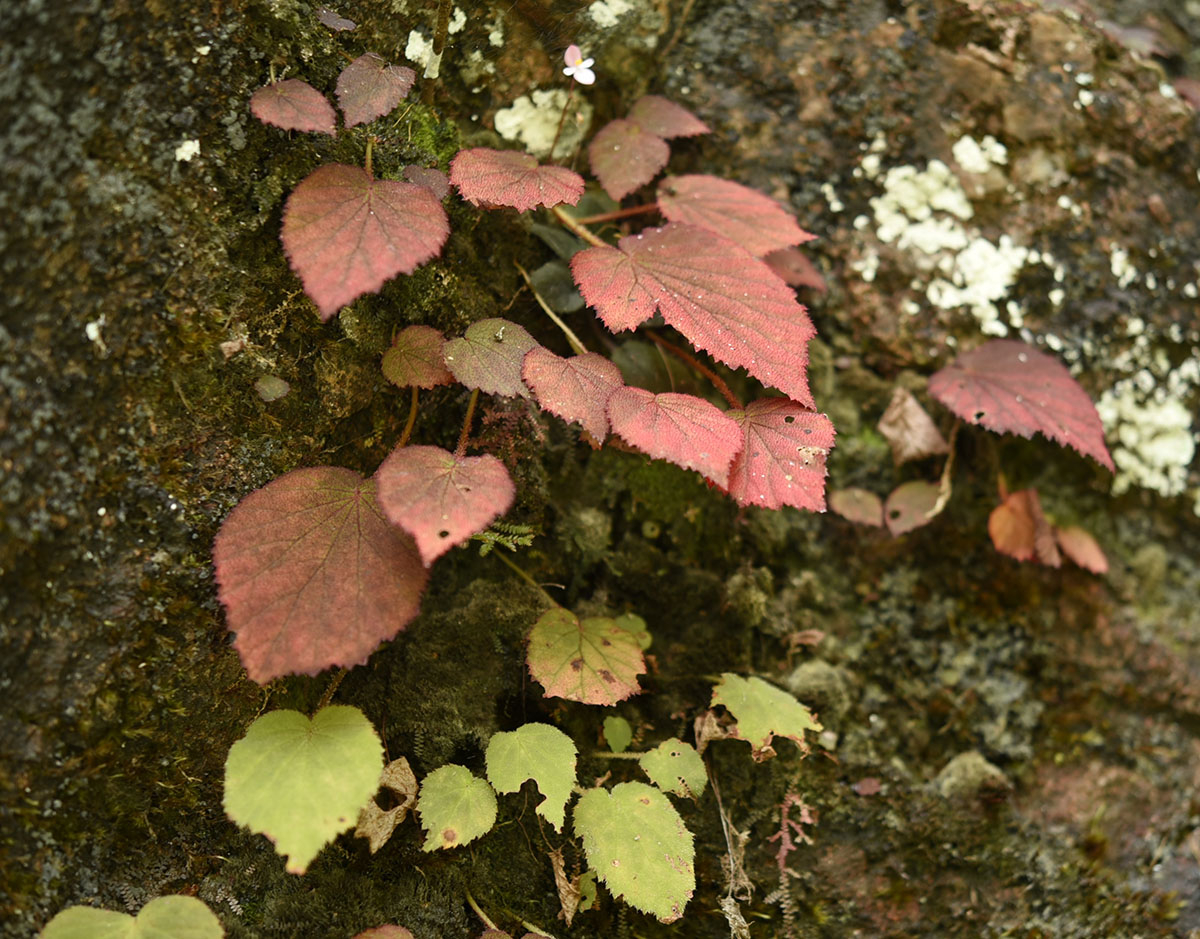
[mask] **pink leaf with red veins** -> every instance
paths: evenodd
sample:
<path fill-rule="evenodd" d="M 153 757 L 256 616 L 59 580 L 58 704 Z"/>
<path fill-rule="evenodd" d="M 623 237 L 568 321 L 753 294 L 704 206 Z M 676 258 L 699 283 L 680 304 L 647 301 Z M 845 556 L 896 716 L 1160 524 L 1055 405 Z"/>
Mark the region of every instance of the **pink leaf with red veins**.
<path fill-rule="evenodd" d="M 483 530 L 511 506 L 515 490 L 504 464 L 494 456 L 460 457 L 440 448 L 429 446 L 409 446 L 395 449 L 377 470 L 378 502 L 389 520 L 413 536 L 426 567 L 451 548 Z"/>
<path fill-rule="evenodd" d="M 615 200 L 619 200 L 652 180 L 669 160 L 670 152 L 668 144 L 660 137 L 645 131 L 632 121 L 619 119 L 609 123 L 596 134 L 589 146 L 588 154 L 592 170 L 607 194 Z"/>
<path fill-rule="evenodd" d="M 739 244 L 756 257 L 790 246 L 812 240 L 814 236 L 800 229 L 794 218 L 776 200 L 740 184 L 708 175 L 686 175 L 665 178 L 658 186 L 658 204 L 661 212 L 669 221 L 691 224 L 722 235 Z"/>
<path fill-rule="evenodd" d="M 329 667 L 361 664 L 381 642 L 394 636 L 417 614 L 427 574 L 412 540 L 387 522 L 375 500 L 375 480 L 364 480 L 351 470 L 331 466 L 294 470 L 245 497 L 222 523 L 213 547 L 215 575 L 229 628 L 237 634 L 234 644 L 250 677 L 261 685 L 284 674 L 314 674 Z"/>
<path fill-rule="evenodd" d="M 730 464 L 744 443 L 744 435 L 739 424 L 709 402 L 690 395 L 671 393 L 654 394 L 643 389 L 625 386 L 617 389 L 608 398 L 608 411 L 613 431 L 628 443 L 652 457 L 667 460 L 687 469 L 694 469 L 724 488 L 728 484 Z"/>
<path fill-rule="evenodd" d="M 584 192 L 584 181 L 578 174 L 566 168 L 550 165 L 543 166 L 531 155 L 516 151 L 476 148 L 460 151 L 451 163 L 450 180 L 463 197 L 474 204 L 487 207 L 508 206 L 524 211 L 540 206 L 553 206 L 562 203 L 575 205 Z"/>
<path fill-rule="evenodd" d="M 343 111 L 347 128 L 370 122 L 392 111 L 409 93 L 416 79 L 416 73 L 410 68 L 402 66 L 386 66 L 382 57 L 374 53 L 367 53 L 353 60 L 340 74 L 336 84 L 335 91 L 339 104 Z"/>
<path fill-rule="evenodd" d="M 567 421 L 578 422 L 597 442 L 602 442 L 608 433 L 607 403 L 610 395 L 624 383 L 619 368 L 609 360 L 595 353 L 589 353 L 563 358 L 540 346 L 530 350 L 524 358 L 522 374 L 542 408 Z"/>
<path fill-rule="evenodd" d="M 250 106 L 253 115 L 264 123 L 288 130 L 310 131 L 336 135 L 336 113 L 326 97 L 306 82 L 296 79 L 288 79 L 258 89 L 251 97 Z"/>
<path fill-rule="evenodd" d="M 332 317 L 339 309 L 364 293 L 377 291 L 388 279 L 400 273 L 408 274 L 439 253 L 449 233 L 449 222 L 441 205 L 426 188 L 409 183 L 375 179 L 358 167 L 331 164 L 320 167 L 303 180 L 287 199 L 280 236 L 290 262 L 325 321 Z"/>
<path fill-rule="evenodd" d="M 575 254 L 570 263 L 579 291 L 613 332 L 633 328 L 657 312 L 695 346 L 732 367 L 742 367 L 765 384 L 775 387 L 809 408 L 813 403 L 806 378 L 807 342 L 816 334 L 804 308 L 796 300 L 793 292 L 765 263 L 726 238 L 693 226 L 675 223 L 622 238 L 616 247 L 593 247 Z"/>
<path fill-rule="evenodd" d="M 472 323 L 461 338 L 447 341 L 443 347 L 443 355 L 446 365 L 457 380 L 470 388 L 497 395 L 531 397 L 529 389 L 522 380 L 522 367 L 526 354 L 539 344 L 523 327 L 502 318 L 489 318 Z"/>
<path fill-rule="evenodd" d="M 1102 422 L 1089 396 L 1058 360 L 1021 341 L 996 339 L 961 355 L 950 365 L 931 376 L 929 386 L 930 393 L 953 412 L 965 420 L 1000 433 L 1015 433 L 1028 438 L 1037 432 L 1094 459 L 1112 472 L 1115 467 L 1105 444 Z"/>
<path fill-rule="evenodd" d="M 829 418 L 785 398 L 769 398 L 752 402 L 742 411 L 729 411 L 726 415 L 741 424 L 745 437 L 745 446 L 735 458 L 730 471 L 727 491 L 740 505 L 754 505 L 775 510 L 785 505 L 817 512 L 825 511 L 826 458 L 834 443 L 835 430 Z"/>
<path fill-rule="evenodd" d="M 643 130 L 663 138 L 685 137 L 709 133 L 711 129 L 689 111 L 666 98 L 655 95 L 647 95 L 639 99 L 628 112 L 627 119 L 639 125 Z"/>
<path fill-rule="evenodd" d="M 441 331 L 425 325 L 414 325 L 405 328 L 396 337 L 392 345 L 384 354 L 382 360 L 382 372 L 388 381 L 401 387 L 415 387 L 429 389 L 454 382 L 454 377 L 446 367 L 442 352 L 445 341 Z"/>

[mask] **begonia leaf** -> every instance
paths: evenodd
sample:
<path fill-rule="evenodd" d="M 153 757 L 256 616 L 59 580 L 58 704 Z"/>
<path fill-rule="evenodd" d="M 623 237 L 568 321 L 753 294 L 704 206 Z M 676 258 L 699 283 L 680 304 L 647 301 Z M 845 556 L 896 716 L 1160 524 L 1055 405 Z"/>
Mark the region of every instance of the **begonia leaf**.
<path fill-rule="evenodd" d="M 884 507 L 884 520 L 891 534 L 896 537 L 927 524 L 931 519 L 929 514 L 935 506 L 939 497 L 938 485 L 930 482 L 917 480 L 902 484 L 889 494 Z"/>
<path fill-rule="evenodd" d="M 695 889 L 693 837 L 674 807 L 662 792 L 642 782 L 622 782 L 609 790 L 594 788 L 583 793 L 573 811 L 573 827 L 583 844 L 588 863 L 616 898 L 667 923 L 678 921 Z"/>
<path fill-rule="evenodd" d="M 251 97 L 250 106 L 253 115 L 264 123 L 287 130 L 309 131 L 336 135 L 336 112 L 326 97 L 306 82 L 298 79 L 288 79 L 259 88 Z"/>
<path fill-rule="evenodd" d="M 609 430 L 607 403 L 610 395 L 624 384 L 619 368 L 611 361 L 595 353 L 588 353 L 562 358 L 540 346 L 530 350 L 525 357 L 522 370 L 524 381 L 532 390 L 541 408 L 565 420 L 578 423 L 597 441 L 603 441 Z"/>
<path fill-rule="evenodd" d="M 948 444 L 928 414 L 913 395 L 905 388 L 897 386 L 893 391 L 889 404 L 877 425 L 878 430 L 888 443 L 892 451 L 894 462 L 899 465 L 909 461 L 949 452 Z"/>
<path fill-rule="evenodd" d="M 540 206 L 575 205 L 584 192 L 584 181 L 577 173 L 564 167 L 540 164 L 532 155 L 516 151 L 476 148 L 460 151 L 451 163 L 450 180 L 466 200 L 485 207 L 508 206 L 524 211 Z"/>
<path fill-rule="evenodd" d="M 1059 567 L 1061 562 L 1053 529 L 1044 517 L 1035 488 L 1011 492 L 989 515 L 988 526 L 989 535 L 997 551 L 1019 561 L 1035 560 L 1048 566 Z"/>
<path fill-rule="evenodd" d="M 444 337 L 439 330 L 424 325 L 411 325 L 397 334 L 392 345 L 384 354 L 382 360 L 382 371 L 385 378 L 390 382 L 401 387 L 415 387 L 429 389 L 454 382 L 454 377 L 446 367 L 443 355 Z"/>
<path fill-rule="evenodd" d="M 449 193 L 450 187 L 449 177 L 439 169 L 422 167 L 414 165 L 407 165 L 403 169 L 401 174 L 406 181 L 425 187 L 440 201 L 446 198 Z"/>
<path fill-rule="evenodd" d="M 489 831 L 495 822 L 497 811 L 496 795 L 486 781 L 474 775 L 463 766 L 448 764 L 429 773 L 422 782 L 417 811 L 427 836 L 422 848 L 425 852 L 456 847 L 468 843 Z"/>
<path fill-rule="evenodd" d="M 808 753 L 808 746 L 804 736 L 806 730 L 820 732 L 822 727 L 810 711 L 790 694 L 756 677 L 743 678 L 732 673 L 723 673 L 721 679 L 713 689 L 711 705 L 723 705 L 738 723 L 728 733 L 731 738 L 744 740 L 751 744 L 753 759 L 763 762 L 776 754 L 771 744 L 774 736 L 785 737 L 794 741 L 803 753 Z"/>
<path fill-rule="evenodd" d="M 1055 535 L 1059 548 L 1063 554 L 1079 566 L 1096 574 L 1103 574 L 1108 572 L 1108 564 L 1105 554 L 1091 534 L 1077 526 L 1069 526 L 1065 528 L 1055 528 Z"/>
<path fill-rule="evenodd" d="M 673 736 L 639 758 L 639 764 L 654 785 L 665 792 L 695 798 L 701 795 L 707 783 L 707 771 L 702 758 L 692 746 Z"/>
<path fill-rule="evenodd" d="M 288 197 L 280 236 L 292 267 L 325 321 L 361 294 L 377 291 L 387 280 L 401 273 L 408 274 L 439 253 L 449 233 L 448 217 L 437 199 L 425 187 L 401 181 L 374 179 L 362 168 L 330 163 L 320 167 L 302 181 Z"/>
<path fill-rule="evenodd" d="M 685 108 L 663 97 L 655 95 L 647 95 L 637 99 L 626 117 L 648 132 L 663 138 L 685 137 L 709 133 L 707 125 Z"/>
<path fill-rule="evenodd" d="M 661 137 L 643 130 L 638 124 L 626 119 L 617 119 L 609 123 L 596 134 L 589 146 L 588 153 L 592 170 L 606 193 L 614 199 L 619 200 L 652 180 L 667 163 L 670 156 L 670 147 Z"/>
<path fill-rule="evenodd" d="M 354 21 L 342 16 L 327 8 L 322 7 L 317 10 L 317 16 L 319 21 L 328 28 L 336 32 L 345 31 L 351 31 L 356 29 L 357 25 Z"/>
<path fill-rule="evenodd" d="M 404 446 L 394 450 L 377 469 L 378 503 L 390 521 L 412 535 L 425 565 L 429 566 L 437 557 L 484 529 L 511 506 L 516 491 L 504 464 L 494 456 L 459 457 L 441 448 L 430 446 Z"/>
<path fill-rule="evenodd" d="M 561 697 L 590 704 L 612 705 L 640 691 L 637 676 L 645 672 L 645 661 L 635 636 L 609 618 L 595 617 L 580 619 L 567 609 L 555 608 L 542 615 L 532 628 L 528 642 L 527 663 L 531 676 L 544 687 L 546 697 Z"/>
<path fill-rule="evenodd" d="M 173 895 L 157 897 L 149 901 L 135 917 L 126 913 L 84 906 L 72 906 L 56 914 L 38 935 L 43 939 L 219 939 L 226 934 L 218 918 L 201 900 L 190 896 Z"/>
<path fill-rule="evenodd" d="M 622 386 L 611 393 L 608 400 L 608 412 L 613 432 L 631 445 L 654 458 L 665 459 L 687 469 L 696 470 L 722 487 L 728 485 L 731 463 L 746 441 L 739 423 L 707 401 L 691 395 L 672 393 L 655 394 L 640 388 Z"/>
<path fill-rule="evenodd" d="M 730 469 L 727 491 L 741 505 L 752 505 L 775 510 L 784 505 L 819 512 L 825 511 L 826 458 L 834 443 L 835 431 L 829 418 L 784 398 L 768 398 L 751 402 L 744 410 L 727 412 L 727 416 L 741 424 L 746 444 L 736 456 Z"/>
<path fill-rule="evenodd" d="M 496 732 L 489 741 L 486 752 L 486 771 L 488 780 L 498 793 L 518 792 L 525 780 L 533 780 L 544 797 L 535 809 L 544 818 L 560 833 L 565 819 L 565 808 L 576 782 L 577 749 L 570 737 L 550 724 L 528 723 L 511 732 Z"/>
<path fill-rule="evenodd" d="M 402 66 L 387 66 L 381 56 L 368 52 L 354 60 L 341 71 L 336 84 L 335 91 L 347 128 L 370 122 L 392 111 L 409 93 L 416 79 L 416 73 L 410 68 Z"/>
<path fill-rule="evenodd" d="M 777 275 L 792 287 L 808 287 L 824 294 L 827 290 L 827 286 L 824 278 L 806 254 L 797 248 L 787 247 L 765 254 L 763 259 Z"/>
<path fill-rule="evenodd" d="M 350 666 L 363 663 L 379 643 L 396 635 L 416 615 L 427 575 L 413 540 L 390 525 L 375 501 L 375 480 L 364 480 L 353 471 L 332 466 L 293 470 L 244 498 L 223 522 L 214 542 L 213 557 L 219 596 L 226 609 L 228 627 L 237 634 L 234 644 L 250 677 L 261 685 L 283 674 L 312 674 L 334 665 Z"/>
<path fill-rule="evenodd" d="M 828 506 L 830 510 L 852 522 L 879 527 L 884 526 L 884 515 L 883 502 L 876 494 L 865 489 L 852 487 L 838 490 L 830 490 L 828 494 Z"/>
<path fill-rule="evenodd" d="M 630 330 L 657 312 L 695 346 L 732 367 L 745 367 L 750 374 L 806 406 L 814 406 L 806 378 L 808 340 L 816 334 L 811 322 L 791 290 L 766 264 L 730 240 L 695 226 L 675 223 L 622 238 L 616 247 L 598 246 L 581 251 L 571 259 L 572 271 L 583 296 L 612 331 Z"/>
<path fill-rule="evenodd" d="M 225 766 L 224 809 L 231 820 L 271 839 L 278 853 L 286 857 L 286 871 L 302 875 L 323 846 L 351 825 L 377 789 L 383 764 L 383 748 L 372 724 L 358 708 L 336 705 L 319 710 L 311 719 L 296 710 L 276 710 L 259 717 L 230 749 Z"/>
<path fill-rule="evenodd" d="M 1060 361 L 1023 342 L 995 339 L 961 355 L 951 364 L 929 378 L 930 393 L 957 415 L 967 421 L 1001 433 L 1015 433 L 1028 438 L 1037 432 L 1094 459 L 1112 472 L 1114 465 L 1104 440 L 1103 425 L 1092 401 Z"/>
<path fill-rule="evenodd" d="M 522 366 L 527 353 L 539 345 L 523 327 L 502 318 L 488 318 L 474 323 L 466 329 L 463 337 L 447 341 L 443 348 L 444 361 L 456 380 L 470 388 L 477 388 L 486 393 L 512 397 L 516 396 L 531 397 L 531 392 L 522 379 Z"/>
<path fill-rule="evenodd" d="M 710 175 L 696 174 L 667 177 L 658 185 L 657 198 L 660 211 L 671 222 L 686 223 L 717 233 L 737 243 L 756 257 L 790 246 L 812 240 L 814 236 L 800 229 L 794 218 L 775 200 L 746 186 Z"/>

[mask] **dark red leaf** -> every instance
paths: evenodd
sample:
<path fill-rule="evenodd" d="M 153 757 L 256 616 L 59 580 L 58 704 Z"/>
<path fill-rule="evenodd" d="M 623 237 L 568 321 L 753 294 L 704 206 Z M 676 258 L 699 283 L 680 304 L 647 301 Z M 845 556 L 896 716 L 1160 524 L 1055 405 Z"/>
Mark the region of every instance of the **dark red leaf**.
<path fill-rule="evenodd" d="M 378 501 L 389 520 L 413 536 L 425 565 L 429 566 L 437 557 L 484 529 L 511 506 L 514 496 L 514 487 L 503 463 L 492 455 L 458 458 L 441 448 L 429 446 L 409 446 L 395 449 L 377 470 Z"/>
<path fill-rule="evenodd" d="M 1035 488 L 1010 493 L 989 515 L 988 530 L 996 550 L 1019 561 L 1035 560 L 1056 568 L 1061 564 L 1053 530 L 1043 515 Z"/>
<path fill-rule="evenodd" d="M 1108 570 L 1108 564 L 1105 554 L 1091 534 L 1076 525 L 1061 529 L 1055 528 L 1055 536 L 1059 547 L 1064 554 L 1077 565 L 1097 574 L 1105 574 Z"/>
<path fill-rule="evenodd" d="M 804 308 L 796 301 L 793 291 L 764 263 L 730 240 L 693 226 L 674 223 L 622 238 L 616 247 L 593 247 L 578 253 L 571 260 L 572 272 L 583 296 L 612 331 L 632 329 L 657 311 L 695 346 L 732 367 L 743 367 L 765 384 L 772 385 L 807 407 L 813 404 L 806 377 L 807 342 L 816 334 Z"/>
<path fill-rule="evenodd" d="M 839 490 L 831 490 L 828 494 L 828 504 L 830 510 L 852 522 L 879 527 L 883 527 L 884 521 L 883 503 L 876 494 L 862 488 L 848 488 Z"/>
<path fill-rule="evenodd" d="M 655 95 L 646 95 L 635 102 L 628 115 L 628 119 L 639 125 L 644 130 L 663 138 L 683 137 L 709 133 L 710 129 L 689 111 L 668 99 Z"/>
<path fill-rule="evenodd" d="M 387 66 L 383 58 L 375 53 L 366 53 L 352 61 L 339 75 L 335 90 L 339 104 L 343 111 L 347 128 L 370 122 L 392 111 L 409 93 L 416 79 L 416 73 L 410 68 L 402 66 Z"/>
<path fill-rule="evenodd" d="M 658 186 L 658 204 L 661 212 L 670 221 L 690 224 L 720 234 L 737 243 L 757 257 L 779 249 L 812 240 L 815 236 L 803 231 L 792 216 L 774 199 L 740 184 L 709 175 L 686 175 L 665 178 Z"/>
<path fill-rule="evenodd" d="M 892 451 L 894 462 L 899 465 L 909 461 L 947 453 L 950 447 L 927 413 L 913 395 L 905 388 L 897 385 L 888 406 L 877 425 L 878 430 L 888 443 Z"/>
<path fill-rule="evenodd" d="M 654 458 L 665 459 L 685 468 L 696 470 L 722 487 L 728 485 L 730 465 L 745 441 L 739 424 L 709 402 L 694 396 L 674 393 L 654 394 L 643 389 L 625 386 L 615 390 L 608 399 L 608 411 L 613 431 L 628 443 Z"/>
<path fill-rule="evenodd" d="M 316 304 L 324 321 L 332 317 L 340 308 L 364 293 L 376 291 L 395 274 L 407 274 L 439 253 L 449 233 L 449 223 L 441 204 L 424 187 L 399 181 L 373 179 L 361 168 L 331 163 L 321 167 L 304 179 L 288 197 L 280 236 L 292 267 L 300 277 L 306 293 Z"/>
<path fill-rule="evenodd" d="M 375 480 L 364 480 L 351 470 L 333 467 L 293 470 L 243 499 L 223 522 L 214 542 L 213 555 L 216 579 L 230 630 L 237 633 L 234 644 L 251 679 L 261 684 L 285 674 L 317 672 L 332 665 L 351 666 L 363 662 L 381 641 L 391 638 L 416 615 L 427 575 L 412 539 L 388 524 L 375 500 Z"/>
<path fill-rule="evenodd" d="M 609 360 L 595 353 L 589 353 L 563 358 L 540 346 L 530 350 L 525 357 L 522 372 L 524 380 L 532 390 L 542 408 L 565 420 L 579 423 L 595 441 L 603 441 L 608 432 L 607 402 L 612 392 L 623 385 L 620 369 Z"/>
<path fill-rule="evenodd" d="M 355 30 L 357 24 L 353 21 L 344 17 L 327 8 L 322 7 L 318 9 L 317 14 L 318 20 L 324 25 L 335 32 Z"/>
<path fill-rule="evenodd" d="M 336 113 L 326 97 L 306 82 L 296 79 L 288 79 L 258 89 L 251 98 L 250 107 L 254 116 L 264 123 L 288 130 L 310 131 L 336 135 Z"/>
<path fill-rule="evenodd" d="M 426 187 L 440 201 L 446 198 L 449 193 L 449 179 L 446 174 L 435 168 L 426 168 L 413 165 L 405 166 L 402 173 L 405 180 Z"/>
<path fill-rule="evenodd" d="M 825 280 L 813 263 L 802 251 L 792 246 L 771 252 L 762 258 L 785 282 L 794 287 L 809 287 L 821 293 L 828 292 Z"/>
<path fill-rule="evenodd" d="M 929 391 L 942 403 L 961 418 L 1000 433 L 1015 433 L 1028 438 L 1036 431 L 1097 461 L 1113 472 L 1114 466 L 1104 440 L 1103 427 L 1092 401 L 1059 361 L 1022 341 L 996 339 L 959 356 L 955 362 L 930 377 Z"/>
<path fill-rule="evenodd" d="M 936 505 L 939 495 L 939 489 L 936 484 L 923 481 L 911 481 L 903 484 L 895 489 L 887 498 L 884 509 L 884 517 L 886 525 L 894 537 L 923 526 L 931 521 L 929 514 Z"/>
<path fill-rule="evenodd" d="M 768 398 L 752 402 L 742 411 L 729 411 L 726 415 L 741 424 L 745 438 L 745 445 L 735 458 L 729 474 L 728 493 L 740 504 L 776 509 L 784 505 L 820 512 L 825 511 L 826 458 L 834 443 L 835 430 L 828 417 L 784 398 Z"/>
<path fill-rule="evenodd" d="M 486 206 L 508 206 L 524 211 L 540 206 L 552 206 L 562 203 L 574 206 L 583 194 L 584 181 L 578 174 L 566 168 L 552 165 L 543 166 L 531 155 L 516 151 L 476 148 L 460 151 L 451 163 L 450 179 L 463 197 L 474 204 Z"/>
<path fill-rule="evenodd" d="M 414 325 L 405 328 L 396 337 L 392 345 L 384 354 L 382 361 L 382 371 L 388 381 L 401 387 L 417 387 L 426 389 L 453 383 L 455 379 L 446 367 L 443 357 L 444 338 L 441 332 L 429 326 Z"/>
<path fill-rule="evenodd" d="M 463 337 L 445 342 L 443 349 L 444 362 L 458 381 L 470 388 L 477 388 L 486 393 L 507 396 L 531 397 L 530 389 L 522 381 L 522 365 L 526 354 L 539 344 L 523 327 L 502 318 L 488 318 L 477 322 L 468 327 Z"/>
<path fill-rule="evenodd" d="M 609 123 L 596 134 L 589 146 L 588 154 L 592 170 L 607 194 L 615 200 L 619 200 L 652 180 L 667 163 L 670 155 L 669 145 L 660 137 L 645 131 L 630 120 L 618 119 Z"/>

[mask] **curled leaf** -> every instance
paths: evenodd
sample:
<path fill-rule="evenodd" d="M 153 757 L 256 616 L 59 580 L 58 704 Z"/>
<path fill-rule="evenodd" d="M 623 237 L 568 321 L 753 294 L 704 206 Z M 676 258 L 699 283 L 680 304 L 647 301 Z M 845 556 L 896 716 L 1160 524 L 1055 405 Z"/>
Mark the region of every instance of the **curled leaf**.
<path fill-rule="evenodd" d="M 258 89 L 250 99 L 251 113 L 264 123 L 288 130 L 309 131 L 336 135 L 336 113 L 326 97 L 306 82 L 298 79 L 287 79 Z"/>
<path fill-rule="evenodd" d="M 1079 566 L 1096 574 L 1105 574 L 1108 570 L 1108 564 L 1105 554 L 1091 534 L 1077 526 L 1055 529 L 1055 536 L 1062 553 Z"/>
<path fill-rule="evenodd" d="M 1035 488 L 1011 492 L 989 515 L 988 530 L 996 550 L 1019 561 L 1035 560 L 1057 568 L 1061 562 L 1053 530 L 1045 518 Z"/>
<path fill-rule="evenodd" d="M 460 151 L 451 163 L 450 180 L 464 198 L 476 205 L 489 206 L 508 206 L 524 211 L 540 206 L 575 205 L 583 194 L 584 182 L 578 174 L 563 167 L 539 164 L 533 156 L 518 151 L 475 148 Z"/>

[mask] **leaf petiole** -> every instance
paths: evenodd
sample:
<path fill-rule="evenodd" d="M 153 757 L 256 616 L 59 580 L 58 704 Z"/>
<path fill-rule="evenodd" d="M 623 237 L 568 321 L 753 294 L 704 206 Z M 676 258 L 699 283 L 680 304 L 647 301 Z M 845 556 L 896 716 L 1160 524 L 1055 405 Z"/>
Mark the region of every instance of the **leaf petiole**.
<path fill-rule="evenodd" d="M 657 201 L 645 204 L 574 219 L 578 224 L 585 225 L 595 224 L 659 211 L 659 207 Z"/>
<path fill-rule="evenodd" d="M 397 444 L 397 448 L 404 447 L 409 440 L 414 427 L 418 411 L 419 388 L 414 384 L 411 389 L 411 403 L 406 423 L 399 440 Z"/>
<path fill-rule="evenodd" d="M 478 388 L 474 388 L 469 401 L 467 411 L 456 449 L 455 454 L 456 459 L 461 460 L 465 455 L 474 413 L 480 392 Z"/>
<path fill-rule="evenodd" d="M 576 354 L 583 355 L 588 351 L 576 334 L 569 327 L 548 305 L 534 286 L 529 275 L 519 263 L 514 263 L 538 304 L 552 321 L 557 325 L 564 334 L 573 350 Z"/>
<path fill-rule="evenodd" d="M 561 205 L 557 205 L 550 208 L 557 219 L 569 230 L 588 243 L 596 247 L 610 247 L 605 242 L 589 230 L 585 225 L 581 224 L 563 209 Z"/>

